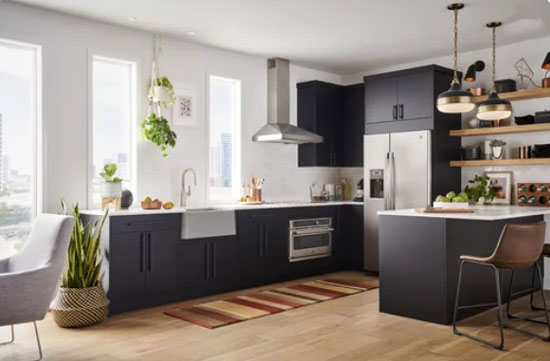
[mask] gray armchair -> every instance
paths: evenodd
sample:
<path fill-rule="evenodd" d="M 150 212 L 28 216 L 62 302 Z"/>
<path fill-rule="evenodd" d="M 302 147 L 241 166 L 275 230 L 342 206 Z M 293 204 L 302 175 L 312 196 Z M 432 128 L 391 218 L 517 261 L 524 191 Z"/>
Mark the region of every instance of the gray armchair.
<path fill-rule="evenodd" d="M 34 222 L 30 235 L 25 246 L 22 251 L 9 258 L 0 260 L 0 326 L 11 326 L 11 340 L 0 345 L 12 343 L 15 337 L 13 325 L 22 323 L 33 322 L 38 345 L 40 360 L 42 357 L 42 353 L 36 321 L 44 318 L 55 293 L 65 261 L 69 242 L 74 225 L 74 219 L 69 216 L 45 214 L 38 216 Z"/>

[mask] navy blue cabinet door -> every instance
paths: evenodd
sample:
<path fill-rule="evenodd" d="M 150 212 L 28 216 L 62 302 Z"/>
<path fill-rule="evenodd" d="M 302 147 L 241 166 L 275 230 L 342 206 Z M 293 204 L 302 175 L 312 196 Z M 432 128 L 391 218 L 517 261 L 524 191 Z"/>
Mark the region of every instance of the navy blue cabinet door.
<path fill-rule="evenodd" d="M 228 237 L 219 237 L 211 242 L 212 251 L 211 274 L 215 287 L 218 291 L 223 292 L 236 289 L 240 287 L 246 287 L 246 284 L 242 280 L 242 276 L 246 270 L 245 270 L 241 261 L 241 257 L 236 236 L 230 236 Z"/>
<path fill-rule="evenodd" d="M 115 297 L 132 296 L 144 296 L 146 293 L 146 263 L 147 259 L 146 240 L 142 232 L 130 232 L 126 233 L 111 234 L 110 240 L 109 257 L 109 262 L 110 266 L 109 273 L 109 294 Z"/>
<path fill-rule="evenodd" d="M 263 250 L 262 265 L 263 278 L 265 281 L 272 282 L 279 280 L 284 274 L 286 270 L 286 264 L 288 263 L 289 247 L 288 220 L 281 214 L 266 219 L 263 225 L 264 229 L 262 233 Z"/>
<path fill-rule="evenodd" d="M 174 291 L 177 287 L 177 254 L 178 230 L 157 230 L 159 231 L 143 232 L 147 240 L 146 244 L 147 248 L 147 292 L 150 294 Z"/>
<path fill-rule="evenodd" d="M 366 123 L 372 123 L 387 122 L 397 120 L 398 116 L 398 77 L 383 77 L 379 78 L 366 79 L 365 96 L 365 103 Z"/>
<path fill-rule="evenodd" d="M 432 117 L 434 110 L 434 71 L 421 71 L 402 75 L 398 77 L 398 120 L 408 120 Z"/>
<path fill-rule="evenodd" d="M 178 255 L 179 261 L 178 270 L 178 280 L 179 288 L 185 292 L 185 293 L 190 292 L 194 295 L 193 290 L 202 291 L 206 286 L 207 282 L 211 276 L 210 273 L 210 243 L 205 241 L 191 240 L 193 241 L 181 241 L 178 247 Z"/>

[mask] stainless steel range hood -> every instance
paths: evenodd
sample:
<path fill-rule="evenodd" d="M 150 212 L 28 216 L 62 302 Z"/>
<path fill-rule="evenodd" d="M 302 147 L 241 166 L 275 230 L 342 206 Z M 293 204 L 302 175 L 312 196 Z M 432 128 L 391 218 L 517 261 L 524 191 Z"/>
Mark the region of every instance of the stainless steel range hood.
<path fill-rule="evenodd" d="M 323 137 L 290 124 L 289 120 L 290 112 L 289 104 L 290 98 L 289 71 L 289 64 L 288 60 L 277 58 L 268 59 L 268 123 L 257 132 L 251 139 L 256 142 L 267 142 L 292 144 L 319 143 L 323 142 Z"/>

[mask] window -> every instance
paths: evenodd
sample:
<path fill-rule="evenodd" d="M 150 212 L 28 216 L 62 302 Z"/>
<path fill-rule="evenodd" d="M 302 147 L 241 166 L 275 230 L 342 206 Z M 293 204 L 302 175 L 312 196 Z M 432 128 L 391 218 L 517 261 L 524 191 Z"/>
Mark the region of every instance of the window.
<path fill-rule="evenodd" d="M 90 188 L 89 207 L 99 207 L 101 203 L 100 185 L 102 181 L 100 174 L 105 164 L 116 163 L 118 168 L 117 173 L 124 180 L 123 187 L 129 189 L 136 195 L 136 179 L 134 130 L 136 103 L 136 63 L 128 61 L 93 55 L 92 59 L 91 80 L 92 85 L 91 98 L 92 120 L 90 132 L 92 138 L 91 145 Z"/>
<path fill-rule="evenodd" d="M 0 39 L 0 259 L 10 256 L 22 248 L 30 231 L 32 220 L 40 210 L 40 201 L 39 188 L 40 179 L 37 169 L 41 166 L 38 154 L 41 148 L 40 117 L 40 69 L 41 65 L 40 47 L 32 45 L 9 41 Z"/>
<path fill-rule="evenodd" d="M 241 112 L 241 96 L 240 81 L 238 80 L 213 76 L 209 76 L 209 152 L 208 201 L 216 203 L 223 202 L 233 202 L 240 197 L 240 134 Z"/>

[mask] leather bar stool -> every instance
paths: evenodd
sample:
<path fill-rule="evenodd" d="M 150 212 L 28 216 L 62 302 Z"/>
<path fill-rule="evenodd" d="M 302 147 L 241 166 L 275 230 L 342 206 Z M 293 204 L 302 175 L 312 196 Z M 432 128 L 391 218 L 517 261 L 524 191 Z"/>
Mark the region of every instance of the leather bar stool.
<path fill-rule="evenodd" d="M 531 309 L 535 311 L 543 311 L 544 309 L 540 307 L 535 306 L 533 302 L 533 295 L 535 288 L 535 278 L 533 273 L 533 277 L 532 286 L 530 300 Z M 542 256 L 545 257 L 549 257 L 550 259 L 550 244 L 545 244 L 542 252 Z M 541 289 L 545 288 L 544 287 L 541 283 Z M 549 311 L 550 313 L 550 308 Z"/>
<path fill-rule="evenodd" d="M 508 298 L 508 305 L 507 310 L 509 311 L 512 294 L 513 274 L 519 270 L 533 269 L 533 281 L 536 273 L 542 285 L 543 281 L 540 267 L 537 262 L 541 256 L 543 249 L 546 226 L 545 222 L 533 224 L 509 224 L 505 225 L 493 254 L 487 257 L 481 257 L 464 255 L 460 257 L 461 261 L 455 303 L 453 319 L 453 332 L 458 335 L 464 336 L 483 343 L 497 349 L 503 350 L 504 344 L 504 336 L 503 329 L 508 328 L 550 342 L 550 320 L 549 313 L 544 292 L 541 291 L 545 314 L 548 331 L 548 336 L 542 336 L 510 326 L 511 321 L 525 320 L 533 321 L 525 317 L 514 317 L 507 312 L 508 317 L 503 318 L 502 313 L 501 288 L 499 270 L 512 270 L 512 276 Z M 495 279 L 497 302 L 463 306 L 459 306 L 460 289 L 462 280 L 462 272 L 466 263 L 472 263 L 493 268 Z M 456 324 L 457 310 L 491 306 L 498 305 L 498 324 L 500 331 L 500 344 L 496 344 L 458 330 Z"/>

